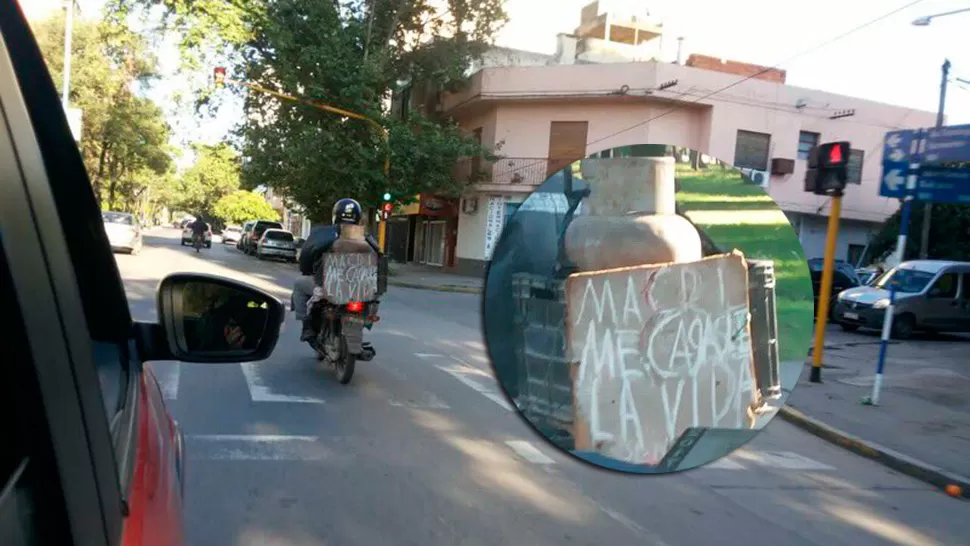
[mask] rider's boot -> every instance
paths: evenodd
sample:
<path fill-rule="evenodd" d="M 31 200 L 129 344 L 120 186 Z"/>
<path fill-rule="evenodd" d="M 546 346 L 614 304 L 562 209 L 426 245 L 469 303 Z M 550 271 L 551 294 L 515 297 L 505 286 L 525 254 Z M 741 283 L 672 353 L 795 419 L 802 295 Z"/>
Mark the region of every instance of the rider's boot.
<path fill-rule="evenodd" d="M 303 322 L 302 330 L 300 340 L 301 342 L 305 342 L 310 340 L 314 338 L 315 332 L 311 321 L 308 316 Z"/>

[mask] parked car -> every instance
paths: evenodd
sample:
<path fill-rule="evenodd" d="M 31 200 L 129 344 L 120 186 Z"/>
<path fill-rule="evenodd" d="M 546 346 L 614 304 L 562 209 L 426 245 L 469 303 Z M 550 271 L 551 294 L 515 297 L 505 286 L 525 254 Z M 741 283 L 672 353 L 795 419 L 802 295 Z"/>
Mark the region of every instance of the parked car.
<path fill-rule="evenodd" d="M 254 221 L 248 221 L 244 223 L 239 239 L 236 244 L 236 249 L 242 251 L 244 248 L 244 243 L 246 239 L 251 233 L 252 229 L 256 222 Z"/>
<path fill-rule="evenodd" d="M 141 250 L 143 243 L 142 231 L 138 221 L 131 213 L 106 211 L 101 214 L 104 227 L 110 245 L 113 251 L 122 251 L 134 255 Z"/>
<path fill-rule="evenodd" d="M 242 228 L 238 226 L 227 226 L 223 231 L 221 237 L 222 243 L 225 244 L 237 243 L 239 241 L 242 234 Z"/>
<path fill-rule="evenodd" d="M 0 339 L 5 352 L 0 370 L 0 411 L 5 421 L 0 455 L 0 543 L 100 546 L 176 546 L 184 543 L 182 519 L 185 448 L 180 427 L 167 410 L 150 361 L 169 360 L 215 364 L 266 358 L 273 351 L 285 311 L 280 301 L 265 292 L 228 279 L 205 275 L 182 274 L 166 277 L 158 287 L 158 323 L 134 321 L 95 196 L 58 95 L 25 17 L 14 0 L 0 0 L 0 132 L 0 166 L 5 174 L 0 185 L 0 294 L 4 295 L 5 320 Z M 195 301 L 185 289 L 206 293 L 221 292 L 255 304 L 227 314 L 231 319 L 262 321 L 264 334 L 229 357 L 226 352 L 203 351 L 203 339 L 191 336 L 196 320 Z M 214 332 L 200 326 L 199 333 Z"/>
<path fill-rule="evenodd" d="M 261 260 L 271 258 L 283 259 L 291 262 L 295 262 L 297 258 L 297 251 L 296 240 L 291 232 L 281 229 L 267 229 L 263 234 L 257 245 L 256 256 Z"/>
<path fill-rule="evenodd" d="M 183 227 L 181 237 L 181 246 L 193 245 L 193 231 L 190 224 Z M 212 229 L 210 224 L 206 224 L 206 231 L 204 234 L 204 244 L 206 248 L 211 248 L 212 244 Z"/>
<path fill-rule="evenodd" d="M 870 286 L 862 286 L 845 291 L 839 294 L 833 317 L 845 330 L 852 331 L 862 328 L 881 329 L 890 298 L 890 288 L 895 287 L 896 292 L 891 336 L 900 339 L 908 339 L 915 331 L 940 332 L 970 332 L 970 262 L 927 260 L 906 261 L 884 274 Z"/>
<path fill-rule="evenodd" d="M 249 232 L 244 234 L 242 251 L 250 255 L 256 255 L 257 245 L 266 229 L 283 229 L 283 226 L 279 222 L 263 220 L 259 220 L 254 222 Z"/>
<path fill-rule="evenodd" d="M 846 262 L 837 259 L 834 264 L 832 289 L 830 294 L 829 311 L 828 315 L 830 319 L 832 318 L 838 294 L 844 290 L 856 287 L 862 285 L 854 269 Z M 823 259 L 819 258 L 815 258 L 807 260 L 810 273 L 813 290 L 814 309 L 813 313 L 817 316 L 823 264 Z"/>

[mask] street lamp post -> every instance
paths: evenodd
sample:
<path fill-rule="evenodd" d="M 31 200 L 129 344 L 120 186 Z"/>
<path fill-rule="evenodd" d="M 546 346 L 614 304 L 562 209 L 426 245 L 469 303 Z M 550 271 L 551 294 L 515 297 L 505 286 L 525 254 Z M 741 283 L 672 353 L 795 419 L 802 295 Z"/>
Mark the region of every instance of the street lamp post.
<path fill-rule="evenodd" d="M 932 203 L 928 202 L 924 204 L 924 212 L 922 224 L 920 251 L 919 255 L 921 260 L 928 257 L 929 238 L 932 218 Z M 949 71 L 951 64 L 949 60 L 945 59 L 942 68 L 942 74 L 939 103 L 936 122 L 936 128 L 942 127 L 943 123 L 945 107 L 945 100 Z M 955 10 L 918 18 L 911 23 L 915 26 L 928 26 L 933 19 L 961 13 L 970 12 L 970 8 Z"/>

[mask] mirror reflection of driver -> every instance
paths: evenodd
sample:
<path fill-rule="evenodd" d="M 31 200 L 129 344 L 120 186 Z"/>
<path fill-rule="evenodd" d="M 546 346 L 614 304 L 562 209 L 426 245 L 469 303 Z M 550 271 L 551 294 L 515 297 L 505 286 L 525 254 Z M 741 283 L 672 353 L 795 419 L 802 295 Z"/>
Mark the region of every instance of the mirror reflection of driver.
<path fill-rule="evenodd" d="M 265 309 L 259 303 L 233 290 L 222 289 L 209 297 L 205 310 L 199 318 L 197 333 L 201 344 L 200 349 L 216 351 L 254 349 L 262 335 L 261 329 L 265 324 Z"/>

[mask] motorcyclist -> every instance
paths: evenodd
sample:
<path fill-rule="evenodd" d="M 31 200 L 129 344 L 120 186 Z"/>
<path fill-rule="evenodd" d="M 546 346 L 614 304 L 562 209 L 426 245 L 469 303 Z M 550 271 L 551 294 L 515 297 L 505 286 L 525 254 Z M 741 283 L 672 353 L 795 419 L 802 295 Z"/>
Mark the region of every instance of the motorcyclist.
<path fill-rule="evenodd" d="M 193 240 L 193 244 L 196 248 L 196 251 L 199 252 L 204 243 L 204 236 L 208 229 L 208 224 L 204 221 L 203 221 L 200 214 L 189 226 L 192 231 Z"/>
<path fill-rule="evenodd" d="M 296 318 L 303 322 L 301 337 L 301 341 L 307 341 L 313 338 L 314 333 L 313 324 L 306 312 L 307 304 L 312 295 L 315 286 L 314 275 L 314 268 L 324 253 L 329 252 L 340 235 L 340 226 L 345 225 L 359 225 L 363 219 L 362 209 L 358 201 L 348 198 L 344 198 L 337 201 L 332 210 L 332 224 L 314 227 L 306 239 L 301 251 L 299 262 L 301 276 L 294 283 L 292 301 Z M 365 238 L 369 245 L 380 255 L 379 243 L 368 233 Z"/>

